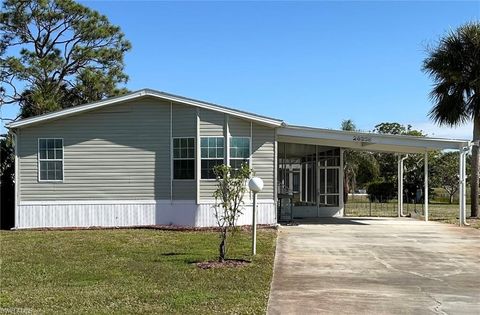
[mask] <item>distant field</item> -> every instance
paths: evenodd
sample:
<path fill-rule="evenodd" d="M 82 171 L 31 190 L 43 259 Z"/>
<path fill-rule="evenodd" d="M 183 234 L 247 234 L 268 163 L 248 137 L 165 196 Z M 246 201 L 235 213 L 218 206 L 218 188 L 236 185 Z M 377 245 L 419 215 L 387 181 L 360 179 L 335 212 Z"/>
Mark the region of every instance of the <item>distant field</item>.
<path fill-rule="evenodd" d="M 397 216 L 397 199 L 392 200 L 387 203 L 382 203 L 370 202 L 366 196 L 355 196 L 349 198 L 349 200 L 345 207 L 345 215 L 352 217 L 360 216 L 387 217 L 393 217 Z M 458 216 L 459 214 L 458 203 L 451 204 L 432 201 L 429 205 L 429 219 L 433 221 L 438 221 L 447 223 L 458 224 Z M 423 217 L 424 204 L 416 204 L 404 203 L 404 214 L 420 217 Z M 467 219 L 467 222 L 473 227 L 480 228 L 480 220 L 476 219 Z M 467 205 L 467 217 L 470 217 L 470 212 L 469 205 Z"/>

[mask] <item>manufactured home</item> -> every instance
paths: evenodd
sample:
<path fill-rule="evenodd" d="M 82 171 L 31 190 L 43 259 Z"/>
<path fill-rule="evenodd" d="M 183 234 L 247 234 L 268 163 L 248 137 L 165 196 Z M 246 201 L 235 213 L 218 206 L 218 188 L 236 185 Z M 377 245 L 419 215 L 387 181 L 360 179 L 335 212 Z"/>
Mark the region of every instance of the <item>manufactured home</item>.
<path fill-rule="evenodd" d="M 234 168 L 247 162 L 264 182 L 264 188 L 258 195 L 258 223 L 269 224 L 299 218 L 338 217 L 343 215 L 343 153 L 345 149 L 406 153 L 425 153 L 431 150 L 460 150 L 463 155 L 469 141 L 350 132 L 289 125 L 284 121 L 184 97 L 147 89 L 125 95 L 14 122 L 7 126 L 14 135 L 16 155 L 15 190 L 15 228 L 65 227 L 177 225 L 203 227 L 215 225 L 213 192 L 218 184 L 211 168 L 224 162 Z M 252 215 L 252 198 L 247 194 L 244 212 L 237 223 L 250 224 Z M 428 171 L 425 182 L 428 186 Z"/>

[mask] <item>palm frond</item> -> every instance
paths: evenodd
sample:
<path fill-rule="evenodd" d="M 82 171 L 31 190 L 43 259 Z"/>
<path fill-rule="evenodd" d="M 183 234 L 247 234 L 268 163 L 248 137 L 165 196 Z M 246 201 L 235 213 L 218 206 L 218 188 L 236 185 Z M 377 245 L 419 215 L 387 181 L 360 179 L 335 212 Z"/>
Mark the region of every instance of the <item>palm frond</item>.
<path fill-rule="evenodd" d="M 434 81 L 434 86 L 430 93 L 430 97 L 434 104 L 429 114 L 430 118 L 440 125 L 450 125 L 454 126 L 462 124 L 472 119 L 476 115 L 480 113 L 480 104 L 478 94 L 480 90 L 480 22 L 472 22 L 448 33 L 438 42 L 438 46 L 433 50 L 429 51 L 429 56 L 424 60 L 423 69 Z"/>

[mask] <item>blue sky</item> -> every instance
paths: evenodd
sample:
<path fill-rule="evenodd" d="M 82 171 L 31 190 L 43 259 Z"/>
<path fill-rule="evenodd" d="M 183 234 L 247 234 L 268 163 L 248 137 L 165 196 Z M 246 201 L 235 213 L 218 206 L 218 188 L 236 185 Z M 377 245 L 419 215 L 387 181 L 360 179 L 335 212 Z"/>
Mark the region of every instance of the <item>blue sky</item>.
<path fill-rule="evenodd" d="M 480 17 L 480 2 L 235 2 L 197 2 L 83 1 L 84 4 L 108 16 L 112 22 L 120 26 L 134 47 L 126 57 L 126 72 L 131 76 L 127 87 L 132 90 L 148 87 L 283 119 L 289 123 L 337 129 L 343 119 L 352 118 L 361 130 L 371 130 L 375 124 L 386 121 L 408 123 L 435 136 L 471 138 L 471 125 L 453 130 L 435 127 L 429 120 L 427 114 L 432 105 L 428 97 L 431 81 L 421 70 L 426 48 L 448 30 Z M 4 108 L 3 115 L 12 116 L 16 108 Z"/>

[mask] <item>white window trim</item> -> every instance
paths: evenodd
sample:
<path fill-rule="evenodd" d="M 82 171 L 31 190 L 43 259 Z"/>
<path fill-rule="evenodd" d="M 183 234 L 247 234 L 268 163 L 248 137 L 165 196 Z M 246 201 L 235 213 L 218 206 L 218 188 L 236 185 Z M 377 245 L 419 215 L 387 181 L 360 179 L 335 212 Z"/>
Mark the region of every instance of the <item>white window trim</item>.
<path fill-rule="evenodd" d="M 201 161 L 204 160 L 219 160 L 219 158 L 203 158 L 201 152 L 202 147 L 201 144 L 201 139 L 204 138 L 223 138 L 224 140 L 224 153 L 223 162 L 224 164 L 228 163 L 227 158 L 227 151 L 226 153 L 227 147 L 224 135 L 220 136 L 200 136 L 199 138 L 200 143 L 199 146 L 200 150 L 199 154 L 200 160 L 200 170 L 199 174 L 201 182 L 202 181 L 217 181 L 217 179 L 215 178 L 202 178 L 201 175 Z"/>
<path fill-rule="evenodd" d="M 64 159 L 65 148 L 64 147 L 64 138 L 38 138 L 37 141 L 37 170 L 38 182 L 46 182 L 61 183 L 65 181 L 64 164 L 65 164 Z M 41 159 L 40 156 L 40 140 L 53 140 L 61 140 L 62 142 L 62 158 L 60 159 Z M 40 174 L 40 165 L 42 161 L 57 162 L 59 161 L 62 162 L 62 180 L 42 180 Z"/>
<path fill-rule="evenodd" d="M 191 137 L 189 136 L 185 137 L 172 137 L 171 140 L 171 163 L 172 181 L 195 181 L 196 179 L 197 173 L 196 175 L 196 170 L 194 170 L 194 178 L 190 179 L 175 179 L 174 176 L 174 161 L 177 160 L 192 160 L 196 161 L 197 152 L 196 143 L 196 137 L 194 136 Z M 194 151 L 194 157 L 192 158 L 175 158 L 174 155 L 174 140 L 177 139 L 193 139 L 194 141 L 194 147 L 193 145 Z M 198 167 L 195 165 L 196 163 L 195 161 L 194 163 L 194 167 Z"/>
<path fill-rule="evenodd" d="M 249 139 L 249 151 L 248 164 L 249 168 L 252 168 L 252 137 L 244 136 L 234 136 L 230 135 L 228 140 L 229 144 L 229 150 L 230 150 L 232 146 L 230 144 L 230 139 L 235 138 L 244 138 Z M 233 158 L 229 151 L 229 154 L 228 165 L 231 166 L 230 164 L 230 160 L 242 160 L 245 158 Z"/>

